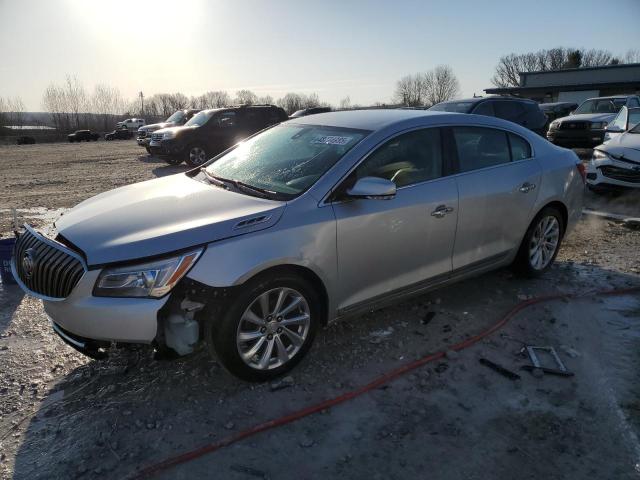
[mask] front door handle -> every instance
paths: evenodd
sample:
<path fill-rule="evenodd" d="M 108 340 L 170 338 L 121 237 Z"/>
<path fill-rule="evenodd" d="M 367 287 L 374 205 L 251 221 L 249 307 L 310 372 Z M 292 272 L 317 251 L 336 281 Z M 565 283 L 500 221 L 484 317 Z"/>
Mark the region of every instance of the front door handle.
<path fill-rule="evenodd" d="M 438 218 L 442 218 L 448 214 L 454 211 L 454 207 L 449 207 L 445 205 L 439 205 L 432 213 L 431 211 L 431 216 Z"/>
<path fill-rule="evenodd" d="M 527 193 L 532 190 L 536 188 L 536 185 L 532 183 L 526 182 L 519 187 L 519 191 L 523 193 Z"/>

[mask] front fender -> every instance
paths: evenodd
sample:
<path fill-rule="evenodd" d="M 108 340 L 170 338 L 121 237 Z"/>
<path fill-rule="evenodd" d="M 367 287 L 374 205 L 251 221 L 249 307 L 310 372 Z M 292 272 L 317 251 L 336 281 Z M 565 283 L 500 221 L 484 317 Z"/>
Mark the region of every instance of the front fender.
<path fill-rule="evenodd" d="M 209 244 L 202 257 L 188 274 L 188 278 L 212 287 L 231 287 L 240 285 L 261 272 L 275 266 L 292 265 L 307 268 L 317 275 L 324 284 L 330 299 L 335 298 L 331 291 L 337 280 L 336 234 L 335 218 L 330 207 L 318 208 L 315 204 L 309 211 L 303 212 L 288 208 L 284 216 L 278 224 L 265 230 Z M 296 219 L 295 226 L 291 219 Z"/>

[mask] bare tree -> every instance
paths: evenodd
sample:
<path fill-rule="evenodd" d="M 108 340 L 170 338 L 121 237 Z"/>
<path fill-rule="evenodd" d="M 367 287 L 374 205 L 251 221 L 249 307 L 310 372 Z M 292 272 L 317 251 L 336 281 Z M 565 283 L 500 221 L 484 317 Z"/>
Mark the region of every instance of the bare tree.
<path fill-rule="evenodd" d="M 84 88 L 75 76 L 67 75 L 64 87 L 64 100 L 67 112 L 72 114 L 75 121 L 75 126 L 77 130 L 81 127 L 81 121 L 80 114 L 87 112 L 87 96 Z"/>
<path fill-rule="evenodd" d="M 460 91 L 460 86 L 458 80 L 450 66 L 446 65 L 440 65 L 425 74 L 425 89 L 424 93 L 426 106 L 431 106 L 444 101 L 450 100 L 458 96 Z"/>
<path fill-rule="evenodd" d="M 623 57 L 623 63 L 640 63 L 640 50 L 636 49 L 629 49 Z"/>
<path fill-rule="evenodd" d="M 289 115 L 298 110 L 322 106 L 329 106 L 326 102 L 321 102 L 317 93 L 306 94 L 293 93 L 288 93 L 281 98 L 277 100 L 276 104 L 285 110 Z"/>
<path fill-rule="evenodd" d="M 412 75 L 406 75 L 397 81 L 394 96 L 398 102 L 406 106 L 412 106 L 412 107 L 424 105 L 427 83 L 427 79 L 425 73 L 419 73 Z"/>
<path fill-rule="evenodd" d="M 101 84 L 95 86 L 90 100 L 91 112 L 96 115 L 94 123 L 105 131 L 109 129 L 116 121 L 116 116 L 122 114 L 124 110 L 124 102 L 119 90 L 116 88 Z"/>
<path fill-rule="evenodd" d="M 274 103 L 274 100 L 272 96 L 270 95 L 263 95 L 265 96 L 258 97 L 257 102 L 259 104 L 263 104 L 263 105 L 267 104 L 269 105 Z"/>
<path fill-rule="evenodd" d="M 251 105 L 257 103 L 258 98 L 255 93 L 249 90 L 244 89 L 236 92 L 236 96 L 234 101 L 236 104 L 240 104 Z"/>
<path fill-rule="evenodd" d="M 21 128 L 24 126 L 25 114 L 25 107 L 23 102 L 20 97 L 15 97 L 7 100 L 7 120 L 8 124 Z"/>
<path fill-rule="evenodd" d="M 608 65 L 617 61 L 609 51 L 593 49 L 589 50 L 558 47 L 550 49 L 521 54 L 511 53 L 500 58 L 491 81 L 495 85 L 499 87 L 513 87 L 520 86 L 520 72 L 544 71 L 571 68 L 588 67 Z"/>
<path fill-rule="evenodd" d="M 218 108 L 227 106 L 231 104 L 231 98 L 226 91 L 209 91 L 199 97 L 198 96 L 199 102 L 198 108 L 204 109 L 209 108 Z"/>

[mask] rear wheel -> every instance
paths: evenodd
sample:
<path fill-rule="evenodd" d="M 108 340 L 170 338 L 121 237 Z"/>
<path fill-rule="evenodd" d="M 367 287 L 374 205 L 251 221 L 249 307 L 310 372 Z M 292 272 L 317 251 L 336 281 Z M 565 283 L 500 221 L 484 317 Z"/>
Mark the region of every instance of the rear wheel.
<path fill-rule="evenodd" d="M 320 310 L 319 299 L 311 285 L 300 277 L 289 274 L 277 274 L 270 278 L 262 277 L 248 282 L 241 292 L 224 307 L 219 318 L 214 318 L 207 324 L 206 337 L 210 350 L 231 373 L 247 381 L 265 381 L 281 375 L 290 370 L 302 359 L 312 344 L 320 319 Z"/>
<path fill-rule="evenodd" d="M 192 167 L 196 167 L 200 166 L 205 163 L 208 159 L 207 154 L 204 148 L 198 145 L 194 145 L 188 148 L 186 158 L 185 160 L 187 164 Z"/>
<path fill-rule="evenodd" d="M 517 256 L 513 265 L 517 271 L 527 276 L 533 277 L 538 276 L 548 270 L 555 260 L 561 244 L 565 229 L 563 217 L 559 210 L 553 207 L 546 207 L 540 212 L 532 222 L 527 231 L 521 245 Z"/>

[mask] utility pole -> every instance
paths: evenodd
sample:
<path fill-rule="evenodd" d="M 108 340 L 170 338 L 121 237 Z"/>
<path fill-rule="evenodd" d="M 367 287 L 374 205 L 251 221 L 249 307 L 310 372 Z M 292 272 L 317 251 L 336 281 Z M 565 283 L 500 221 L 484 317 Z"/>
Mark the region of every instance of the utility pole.
<path fill-rule="evenodd" d="M 139 95 L 141 102 L 141 117 L 144 117 L 144 96 L 142 90 L 141 92 L 140 90 Z"/>

